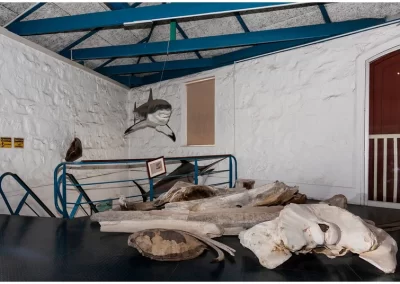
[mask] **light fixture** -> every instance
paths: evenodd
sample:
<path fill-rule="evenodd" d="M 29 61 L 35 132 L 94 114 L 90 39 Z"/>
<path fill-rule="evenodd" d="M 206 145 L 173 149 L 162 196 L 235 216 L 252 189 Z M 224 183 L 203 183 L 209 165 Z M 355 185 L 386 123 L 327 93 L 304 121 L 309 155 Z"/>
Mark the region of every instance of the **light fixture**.
<path fill-rule="evenodd" d="M 400 72 L 397 72 L 397 75 L 400 75 Z"/>
<path fill-rule="evenodd" d="M 125 28 L 126 27 L 130 27 L 138 25 L 149 24 L 153 23 L 153 21 L 151 20 L 145 20 L 141 21 L 127 22 L 123 24 Z"/>

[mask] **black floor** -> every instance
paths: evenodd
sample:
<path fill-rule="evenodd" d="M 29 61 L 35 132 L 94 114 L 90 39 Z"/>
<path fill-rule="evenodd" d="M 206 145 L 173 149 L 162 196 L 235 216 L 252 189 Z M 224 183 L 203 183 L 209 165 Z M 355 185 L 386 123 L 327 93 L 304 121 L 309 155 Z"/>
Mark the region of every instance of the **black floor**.
<path fill-rule="evenodd" d="M 241 246 L 237 237 L 225 237 L 217 239 L 237 250 L 235 258 L 228 257 L 222 264 L 210 263 L 215 254 L 209 250 L 197 259 L 181 262 L 163 262 L 153 261 L 142 256 L 134 249 L 127 245 L 128 234 L 108 233 L 100 233 L 98 223 L 91 223 L 86 217 L 70 220 L 0 215 L 0 281 L 121 281 L 233 281 L 391 281 L 400 280 L 400 269 L 394 274 L 385 274 L 356 255 L 348 255 L 334 259 L 329 259 L 323 255 L 306 255 L 294 256 L 281 266 L 273 270 L 262 267 L 252 252 Z M 354 206 L 350 206 L 350 211 L 362 217 L 381 223 L 400 220 L 400 210 Z M 391 234 L 396 240 L 400 240 L 400 231 Z"/>

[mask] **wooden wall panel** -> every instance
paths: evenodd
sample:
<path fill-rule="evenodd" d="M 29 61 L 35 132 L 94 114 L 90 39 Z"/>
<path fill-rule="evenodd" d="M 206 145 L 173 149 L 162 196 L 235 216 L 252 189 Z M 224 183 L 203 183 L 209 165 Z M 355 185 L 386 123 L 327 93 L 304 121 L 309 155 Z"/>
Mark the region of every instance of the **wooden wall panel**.
<path fill-rule="evenodd" d="M 215 79 L 209 79 L 211 80 L 206 80 L 187 84 L 187 145 L 215 145 Z"/>

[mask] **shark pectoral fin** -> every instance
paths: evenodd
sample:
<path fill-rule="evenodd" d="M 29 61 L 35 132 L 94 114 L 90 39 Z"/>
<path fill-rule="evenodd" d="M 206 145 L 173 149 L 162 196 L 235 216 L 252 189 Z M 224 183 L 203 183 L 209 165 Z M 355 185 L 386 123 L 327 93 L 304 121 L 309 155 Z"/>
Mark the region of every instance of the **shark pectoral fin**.
<path fill-rule="evenodd" d="M 141 121 L 133 125 L 127 129 L 124 133 L 124 135 L 127 135 L 135 131 L 149 126 L 149 125 L 148 121 L 144 120 L 145 121 Z"/>
<path fill-rule="evenodd" d="M 158 126 L 154 128 L 159 132 L 164 134 L 171 138 L 174 142 L 176 141 L 176 137 L 174 133 L 171 128 L 167 125 L 163 125 L 165 126 Z"/>

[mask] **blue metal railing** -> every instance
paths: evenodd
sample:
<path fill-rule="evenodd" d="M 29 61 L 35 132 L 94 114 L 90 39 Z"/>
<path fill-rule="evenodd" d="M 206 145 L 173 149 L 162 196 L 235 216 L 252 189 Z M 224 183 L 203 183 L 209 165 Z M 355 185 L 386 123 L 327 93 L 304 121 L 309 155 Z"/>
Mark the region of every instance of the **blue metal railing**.
<path fill-rule="evenodd" d="M 105 165 L 130 165 L 139 164 L 143 167 L 146 167 L 146 161 L 151 159 L 124 159 L 122 160 L 86 160 L 78 162 L 64 162 L 57 165 L 54 171 L 54 201 L 56 210 L 65 218 L 71 219 L 75 217 L 79 206 L 86 203 L 92 207 L 94 204 L 106 201 L 118 200 L 120 198 L 111 198 L 100 200 L 90 200 L 81 186 L 108 184 L 147 180 L 149 185 L 149 190 L 147 193 L 151 201 L 155 198 L 154 189 L 158 181 L 166 176 L 162 176 L 150 179 L 148 177 L 131 179 L 106 181 L 83 183 L 78 183 L 76 179 L 72 181 L 67 172 L 67 167 L 72 166 L 76 167 Z M 165 158 L 166 163 L 184 160 L 191 162 L 194 162 L 194 172 L 190 174 L 195 184 L 198 184 L 199 166 L 198 162 L 208 160 L 219 159 L 223 160 L 228 159 L 229 169 L 225 170 L 213 171 L 209 174 L 229 172 L 228 181 L 209 185 L 213 186 L 227 184 L 228 184 L 231 189 L 237 179 L 237 159 L 232 155 L 226 155 L 195 156 L 185 157 L 171 157 Z M 67 186 L 73 186 L 82 190 L 79 190 L 80 194 L 75 202 L 68 202 L 67 197 Z M 74 205 L 70 213 L 68 213 L 67 204 Z M 136 195 L 128 196 L 125 198 L 130 198 L 144 196 L 143 195 Z M 188 177 L 188 174 L 175 176 L 178 177 Z M 72 183 L 67 183 L 67 178 L 70 179 Z M 83 197 L 86 201 L 82 201 Z"/>
<path fill-rule="evenodd" d="M 51 211 L 40 199 L 25 183 L 17 174 L 7 172 L 0 176 L 0 194 L 2 197 L 11 215 L 18 215 L 22 208 L 24 204 L 32 210 L 35 214 L 35 215 L 39 216 L 35 210 L 27 203 L 26 202 L 27 197 L 30 195 L 44 210 L 51 217 L 56 217 Z M 18 182 L 21 187 L 25 189 L 26 193 L 25 194 L 20 201 L 15 211 L 13 211 L 6 197 L 2 187 L 2 183 L 3 179 L 7 176 L 11 176 L 14 180 Z"/>

